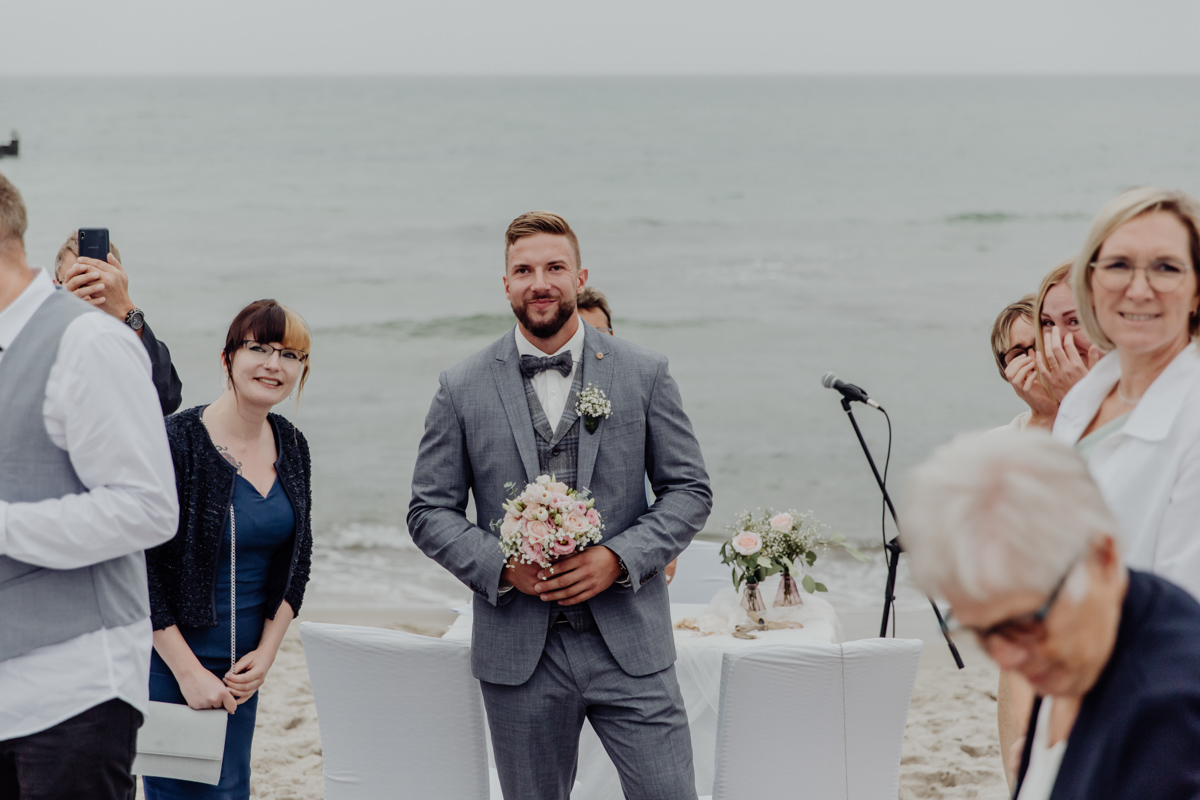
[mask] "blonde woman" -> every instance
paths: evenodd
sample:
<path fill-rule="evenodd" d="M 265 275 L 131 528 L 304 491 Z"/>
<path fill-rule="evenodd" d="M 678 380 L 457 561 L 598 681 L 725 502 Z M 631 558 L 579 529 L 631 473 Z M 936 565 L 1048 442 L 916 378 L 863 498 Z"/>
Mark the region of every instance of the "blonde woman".
<path fill-rule="evenodd" d="M 1069 278 L 1073 260 L 1068 260 L 1058 265 L 1046 275 L 1041 284 L 1034 305 L 1034 319 L 1038 321 L 1039 334 L 1036 340 L 1036 363 L 1039 380 L 1049 396 L 1058 403 L 1104 354 L 1092 342 L 1083 330 Z"/>
<path fill-rule="evenodd" d="M 1200 289 L 1196 268 L 1200 257 L 1200 204 L 1186 193 L 1141 187 L 1121 194 L 1102 209 L 1072 267 L 1070 279 L 1084 332 L 1099 348 L 1110 351 L 1063 399 L 1053 431 L 1056 439 L 1075 445 L 1087 459 L 1105 497 L 1128 537 L 1130 566 L 1162 575 L 1200 597 L 1200 535 L 1195 524 L 1200 515 L 1200 354 L 1192 343 L 1197 330 Z"/>

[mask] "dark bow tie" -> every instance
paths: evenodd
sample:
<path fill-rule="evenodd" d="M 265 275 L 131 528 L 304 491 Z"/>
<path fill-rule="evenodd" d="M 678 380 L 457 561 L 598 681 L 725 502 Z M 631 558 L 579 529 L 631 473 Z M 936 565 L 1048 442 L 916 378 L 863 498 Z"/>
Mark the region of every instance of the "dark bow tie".
<path fill-rule="evenodd" d="M 532 378 L 543 371 L 550 370 L 558 371 L 564 378 L 570 375 L 573 362 L 571 352 L 566 351 L 554 356 L 540 357 L 529 355 L 522 355 L 520 361 L 520 368 L 523 375 L 527 378 Z"/>

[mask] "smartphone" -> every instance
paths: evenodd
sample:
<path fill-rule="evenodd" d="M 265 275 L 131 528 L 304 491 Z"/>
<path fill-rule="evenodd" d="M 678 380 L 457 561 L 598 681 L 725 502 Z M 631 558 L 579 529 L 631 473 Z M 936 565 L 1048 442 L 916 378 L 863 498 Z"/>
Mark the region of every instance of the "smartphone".
<path fill-rule="evenodd" d="M 106 263 L 110 251 L 109 238 L 109 232 L 107 228 L 79 228 L 78 233 L 78 249 L 80 258 L 92 258 Z"/>

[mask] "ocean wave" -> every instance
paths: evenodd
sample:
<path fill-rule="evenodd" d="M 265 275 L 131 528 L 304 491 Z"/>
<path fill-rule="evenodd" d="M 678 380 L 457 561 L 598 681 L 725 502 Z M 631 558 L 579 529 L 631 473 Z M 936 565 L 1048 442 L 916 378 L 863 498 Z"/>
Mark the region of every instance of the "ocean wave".
<path fill-rule="evenodd" d="M 1085 221 L 1089 219 L 1088 215 L 1077 212 L 1070 212 L 1027 214 L 1021 214 L 1005 212 L 965 212 L 946 216 L 943 221 L 948 224 L 1000 224 L 1019 221 L 1032 222 L 1066 222 Z"/>

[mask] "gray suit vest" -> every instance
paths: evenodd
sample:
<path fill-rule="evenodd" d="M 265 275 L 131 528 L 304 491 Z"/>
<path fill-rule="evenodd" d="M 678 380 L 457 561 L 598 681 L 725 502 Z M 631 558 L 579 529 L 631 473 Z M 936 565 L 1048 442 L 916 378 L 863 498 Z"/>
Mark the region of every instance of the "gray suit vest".
<path fill-rule="evenodd" d="M 104 628 L 119 628 L 150 616 L 144 554 L 139 552 L 86 567 L 64 571 L 40 567 L 0 555 L 0 662 Z M 74 319 L 93 309 L 66 291 L 55 291 L 39 308 L 0 359 L 0 499 L 13 503 L 33 502 L 88 492 L 73 469 L 68 453 L 57 447 L 46 432 L 43 411 L 46 387 L 64 332 Z"/>
<path fill-rule="evenodd" d="M 551 474 L 558 480 L 577 490 L 584 488 L 575 485 L 578 478 L 578 455 L 580 422 L 574 406 L 582 389 L 582 364 L 576 370 L 564 409 L 556 431 L 551 429 L 547 418 L 530 380 L 526 377 L 523 381 L 532 422 L 535 431 L 540 474 Z"/>

